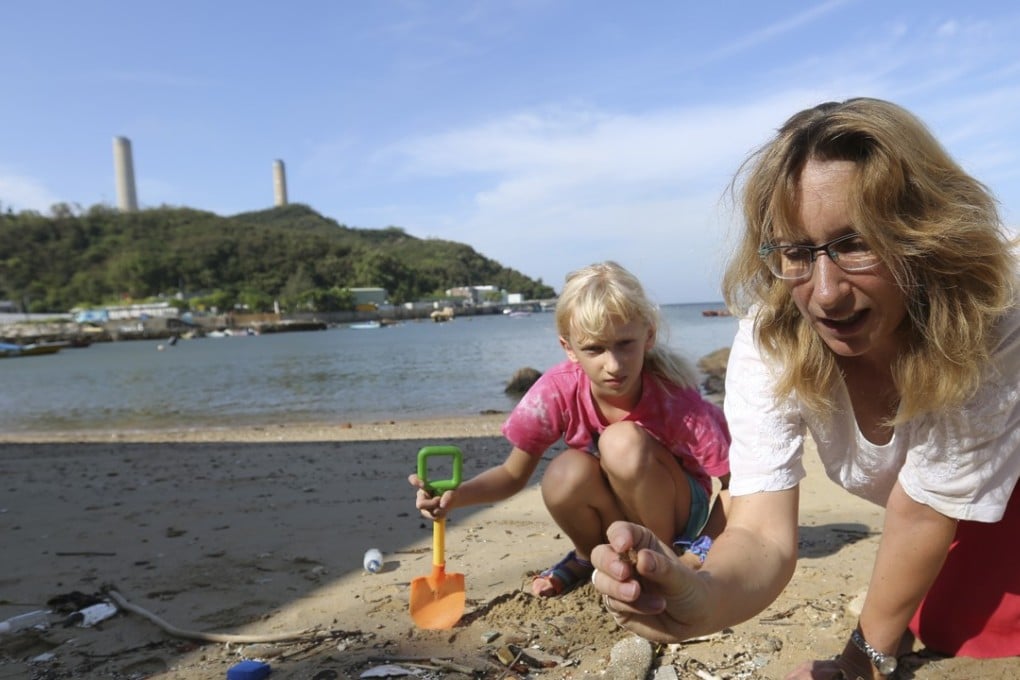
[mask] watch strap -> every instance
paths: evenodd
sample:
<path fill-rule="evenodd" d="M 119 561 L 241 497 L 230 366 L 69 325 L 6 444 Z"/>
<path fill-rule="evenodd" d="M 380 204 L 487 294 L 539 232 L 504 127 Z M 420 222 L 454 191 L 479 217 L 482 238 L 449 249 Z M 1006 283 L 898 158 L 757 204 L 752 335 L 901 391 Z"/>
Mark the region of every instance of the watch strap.
<path fill-rule="evenodd" d="M 888 676 L 895 672 L 898 664 L 896 656 L 883 654 L 870 645 L 865 639 L 859 627 L 854 629 L 851 635 L 851 640 L 856 647 L 865 654 L 866 654 L 880 674 Z"/>

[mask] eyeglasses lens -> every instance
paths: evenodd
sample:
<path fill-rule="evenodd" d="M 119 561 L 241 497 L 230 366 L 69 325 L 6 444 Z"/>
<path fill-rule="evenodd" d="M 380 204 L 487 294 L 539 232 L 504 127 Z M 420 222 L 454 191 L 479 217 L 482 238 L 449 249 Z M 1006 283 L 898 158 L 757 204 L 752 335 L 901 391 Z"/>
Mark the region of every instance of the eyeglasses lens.
<path fill-rule="evenodd" d="M 857 272 L 869 269 L 878 264 L 880 258 L 859 238 L 849 238 L 816 247 L 793 245 L 771 248 L 762 253 L 764 260 L 770 271 L 776 276 L 783 279 L 802 279 L 811 275 L 815 259 L 823 252 L 845 272 Z"/>

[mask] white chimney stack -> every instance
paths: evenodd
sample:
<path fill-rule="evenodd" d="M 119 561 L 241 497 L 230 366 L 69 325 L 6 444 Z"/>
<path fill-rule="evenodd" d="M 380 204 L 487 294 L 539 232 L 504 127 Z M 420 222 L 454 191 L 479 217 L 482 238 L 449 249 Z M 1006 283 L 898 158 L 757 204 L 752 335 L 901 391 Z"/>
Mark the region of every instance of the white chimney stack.
<path fill-rule="evenodd" d="M 114 138 L 113 143 L 116 188 L 117 192 L 118 206 L 121 212 L 134 212 L 138 210 L 132 155 L 131 143 L 129 139 L 119 136 Z"/>
<path fill-rule="evenodd" d="M 273 166 L 274 203 L 277 208 L 288 204 L 286 181 L 284 164 L 282 160 L 274 160 Z"/>

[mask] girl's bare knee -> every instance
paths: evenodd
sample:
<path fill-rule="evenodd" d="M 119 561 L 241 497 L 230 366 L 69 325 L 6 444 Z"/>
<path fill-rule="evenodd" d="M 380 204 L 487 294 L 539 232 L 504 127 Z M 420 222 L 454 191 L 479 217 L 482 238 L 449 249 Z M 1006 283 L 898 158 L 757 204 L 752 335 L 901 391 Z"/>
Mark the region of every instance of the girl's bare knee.
<path fill-rule="evenodd" d="M 599 445 L 601 467 L 611 478 L 622 481 L 634 479 L 641 475 L 648 474 L 650 464 L 654 463 L 657 448 L 663 447 L 642 428 L 631 422 L 624 421 L 608 426 L 600 437 Z"/>
<path fill-rule="evenodd" d="M 597 459 L 587 453 L 573 449 L 569 449 L 554 457 L 548 465 L 543 475 L 541 485 L 543 497 L 547 503 L 551 500 L 582 494 L 591 489 L 594 481 L 602 482 Z"/>

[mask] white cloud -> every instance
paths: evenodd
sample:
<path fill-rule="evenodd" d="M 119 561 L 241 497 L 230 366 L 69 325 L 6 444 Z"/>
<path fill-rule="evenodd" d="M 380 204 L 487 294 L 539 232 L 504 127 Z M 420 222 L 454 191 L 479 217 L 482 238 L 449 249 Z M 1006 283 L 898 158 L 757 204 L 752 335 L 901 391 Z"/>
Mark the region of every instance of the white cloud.
<path fill-rule="evenodd" d="M 25 210 L 33 210 L 46 214 L 53 205 L 62 201 L 58 196 L 37 179 L 30 177 L 17 175 L 0 167 L 0 206 L 4 211 L 11 209 L 17 212 Z"/>
<path fill-rule="evenodd" d="M 477 250 L 558 287 L 567 272 L 596 260 L 617 259 L 634 269 L 663 302 L 717 300 L 726 234 L 722 233 L 719 204 L 737 167 L 786 115 L 817 98 L 813 93 L 797 92 L 741 105 L 655 111 L 642 115 L 609 113 L 585 109 L 530 111 L 488 121 L 476 126 L 413 139 L 388 148 L 382 157 L 404 177 L 473 177 L 481 188 L 472 192 L 473 199 L 460 214 L 418 214 L 403 222 L 449 239 L 471 243 Z M 681 278 L 696 281 L 679 291 Z"/>

